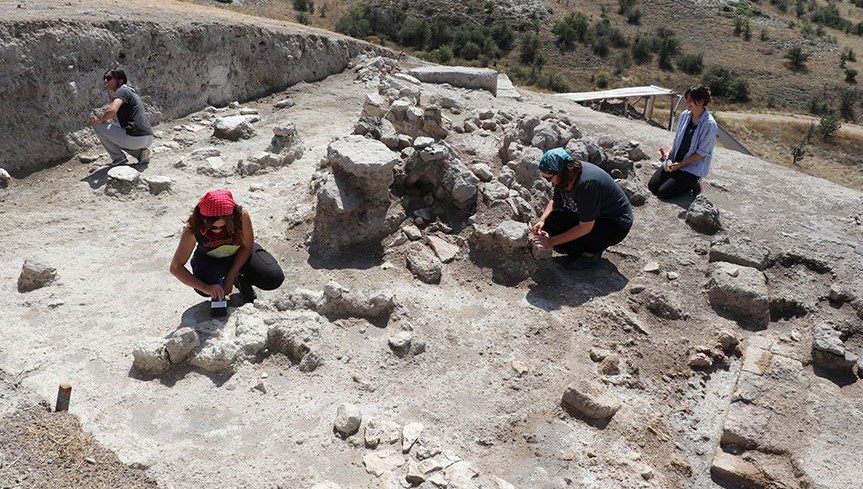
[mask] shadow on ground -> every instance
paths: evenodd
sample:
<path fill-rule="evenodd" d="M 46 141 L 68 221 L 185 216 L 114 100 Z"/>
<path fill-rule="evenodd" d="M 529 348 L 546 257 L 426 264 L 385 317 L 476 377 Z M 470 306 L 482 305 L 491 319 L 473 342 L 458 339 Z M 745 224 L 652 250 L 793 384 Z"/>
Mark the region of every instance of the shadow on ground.
<path fill-rule="evenodd" d="M 600 259 L 589 266 L 581 269 L 573 269 L 571 258 L 562 256 L 543 263 L 533 277 L 535 283 L 530 287 L 526 298 L 529 303 L 546 311 L 557 310 L 563 306 L 576 307 L 593 298 L 604 296 L 624 289 L 629 281 L 626 277 L 622 275 L 614 263 L 604 258 Z"/>

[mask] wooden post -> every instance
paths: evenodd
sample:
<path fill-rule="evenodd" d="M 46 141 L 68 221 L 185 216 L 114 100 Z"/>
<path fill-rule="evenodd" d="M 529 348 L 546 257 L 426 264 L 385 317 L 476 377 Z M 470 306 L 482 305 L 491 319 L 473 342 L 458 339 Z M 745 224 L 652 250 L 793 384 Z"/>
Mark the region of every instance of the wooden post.
<path fill-rule="evenodd" d="M 63 412 L 68 411 L 69 407 L 72 388 L 71 384 L 65 383 L 61 383 L 58 389 L 55 412 Z"/>
<path fill-rule="evenodd" d="M 645 106 L 644 117 L 645 120 L 651 120 L 654 107 L 655 97 L 650 95 L 646 100 Z"/>

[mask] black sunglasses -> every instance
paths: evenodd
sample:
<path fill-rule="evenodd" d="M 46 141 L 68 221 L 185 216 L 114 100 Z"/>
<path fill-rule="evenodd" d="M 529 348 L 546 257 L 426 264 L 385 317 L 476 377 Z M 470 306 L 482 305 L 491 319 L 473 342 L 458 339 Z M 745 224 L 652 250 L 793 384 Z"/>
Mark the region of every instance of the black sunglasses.
<path fill-rule="evenodd" d="M 113 79 L 113 76 L 109 75 L 105 75 L 103 78 L 104 81 L 108 81 Z"/>

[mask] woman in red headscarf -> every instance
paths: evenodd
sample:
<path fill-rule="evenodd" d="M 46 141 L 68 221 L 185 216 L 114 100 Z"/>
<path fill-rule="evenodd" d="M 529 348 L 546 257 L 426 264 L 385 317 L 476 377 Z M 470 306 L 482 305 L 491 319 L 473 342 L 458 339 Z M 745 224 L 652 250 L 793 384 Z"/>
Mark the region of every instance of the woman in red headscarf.
<path fill-rule="evenodd" d="M 187 221 L 170 266 L 170 272 L 183 283 L 195 289 L 199 294 L 221 300 L 231 293 L 235 284 L 246 302 L 253 302 L 257 298 L 252 286 L 265 290 L 274 290 L 284 282 L 284 273 L 273 256 L 255 243 L 252 225 L 248 212 L 236 204 L 230 191 L 222 189 L 208 192 L 195 207 Z M 186 266 L 191 255 L 191 273 Z"/>

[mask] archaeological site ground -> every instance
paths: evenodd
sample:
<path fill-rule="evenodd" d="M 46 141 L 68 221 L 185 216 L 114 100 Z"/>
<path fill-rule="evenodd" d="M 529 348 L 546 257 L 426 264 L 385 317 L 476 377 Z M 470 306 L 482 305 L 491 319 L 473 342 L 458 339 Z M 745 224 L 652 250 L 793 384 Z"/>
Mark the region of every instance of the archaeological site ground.
<path fill-rule="evenodd" d="M 223 488 L 408 489 L 681 488 L 850 489 L 863 482 L 863 193 L 719 146 L 701 195 L 664 203 L 649 194 L 645 183 L 657 167 L 658 148 L 671 145 L 672 132 L 590 109 L 561 98 L 516 87 L 490 70 L 445 68 L 351 38 L 303 26 L 192 4 L 167 1 L 23 1 L 0 3 L 0 221 L 4 229 L 0 264 L 0 488 Z M 235 293 L 226 318 L 210 318 L 209 303 L 171 276 L 168 267 L 188 213 L 206 191 L 228 187 L 252 217 L 256 238 L 285 269 L 285 284 L 245 305 Z M 533 247 L 529 229 L 550 193 L 536 166 L 542 151 L 559 146 L 611 173 L 634 205 L 635 223 L 630 235 L 587 269 Z M 156 134 L 150 164 L 113 167 L 86 120 L 109 101 L 100 77 L 109 66 L 122 66 L 147 106 Z M 52 413 L 60 383 L 72 384 L 69 413 Z"/>

